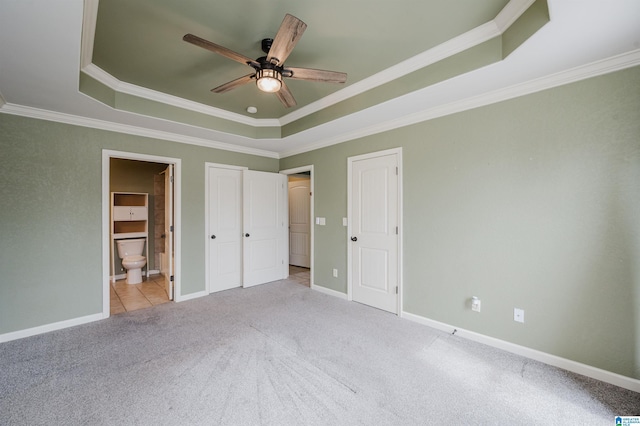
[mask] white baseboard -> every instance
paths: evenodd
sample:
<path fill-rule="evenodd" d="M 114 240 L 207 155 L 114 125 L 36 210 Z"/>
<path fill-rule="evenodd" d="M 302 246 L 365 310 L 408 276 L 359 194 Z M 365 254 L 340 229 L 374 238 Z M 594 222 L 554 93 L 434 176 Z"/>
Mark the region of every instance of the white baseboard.
<path fill-rule="evenodd" d="M 478 333 L 466 330 L 444 323 L 403 311 L 400 317 L 450 333 L 456 331 L 456 335 L 467 339 L 481 343 L 553 366 L 560 368 L 640 393 L 640 380 L 618 374 L 533 349 L 488 336 Z"/>
<path fill-rule="evenodd" d="M 205 291 L 199 291 L 201 292 L 192 293 L 182 296 L 180 295 L 176 295 L 175 300 L 175 302 L 181 302 L 190 300 L 202 297 L 209 295 L 209 293 Z"/>
<path fill-rule="evenodd" d="M 35 327 L 2 334 L 0 334 L 0 343 L 6 342 L 32 336 L 71 327 L 88 323 L 108 318 L 109 314 L 100 313 L 67 320 Z M 185 296 L 176 297 L 176 302 L 180 302 L 202 297 L 209 294 L 203 290 L 202 292 L 192 293 Z"/>
<path fill-rule="evenodd" d="M 311 289 L 316 291 L 336 297 L 341 298 L 339 299 L 347 300 L 347 294 L 334 290 L 321 286 L 313 284 L 310 285 Z"/>
<path fill-rule="evenodd" d="M 101 313 L 72 319 L 44 325 L 31 328 L 3 334 L 0 334 L 0 343 L 6 342 L 32 336 L 66 328 L 84 324 L 100 320 L 107 318 Z"/>

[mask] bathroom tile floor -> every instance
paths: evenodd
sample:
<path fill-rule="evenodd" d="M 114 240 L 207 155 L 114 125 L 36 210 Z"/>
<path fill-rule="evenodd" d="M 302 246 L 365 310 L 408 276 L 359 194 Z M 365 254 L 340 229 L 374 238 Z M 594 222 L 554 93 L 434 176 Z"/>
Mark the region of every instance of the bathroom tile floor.
<path fill-rule="evenodd" d="M 149 278 L 143 277 L 143 283 L 133 285 L 127 284 L 125 279 L 117 281 L 110 286 L 110 314 L 113 315 L 121 313 L 150 307 L 169 302 L 167 295 L 164 289 L 164 277 L 161 275 L 153 275 Z M 290 265 L 289 270 L 289 279 L 308 287 L 310 286 L 310 269 L 296 266 Z"/>
<path fill-rule="evenodd" d="M 295 281 L 310 288 L 310 269 L 291 265 L 289 265 L 289 275 L 288 279 Z"/>
<path fill-rule="evenodd" d="M 127 284 L 125 279 L 117 281 L 110 286 L 110 311 L 111 315 L 145 308 L 169 302 L 168 297 L 164 289 L 164 277 L 161 275 L 153 275 L 149 277 L 143 277 L 143 282 L 139 284 Z"/>

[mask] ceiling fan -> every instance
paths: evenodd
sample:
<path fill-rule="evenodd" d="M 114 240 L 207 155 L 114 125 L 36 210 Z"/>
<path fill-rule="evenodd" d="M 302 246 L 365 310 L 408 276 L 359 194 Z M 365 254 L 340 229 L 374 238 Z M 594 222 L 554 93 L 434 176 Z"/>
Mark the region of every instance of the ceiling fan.
<path fill-rule="evenodd" d="M 223 93 L 255 80 L 258 88 L 265 92 L 275 93 L 279 100 L 288 108 L 297 104 L 290 90 L 282 78 L 288 78 L 311 81 L 337 83 L 346 83 L 347 74 L 340 72 L 294 67 L 285 67 L 284 63 L 303 34 L 307 26 L 304 22 L 290 14 L 286 14 L 274 39 L 263 39 L 261 48 L 266 55 L 255 60 L 216 44 L 191 34 L 185 34 L 183 40 L 253 68 L 254 72 L 221 85 L 211 90 L 215 93 Z"/>

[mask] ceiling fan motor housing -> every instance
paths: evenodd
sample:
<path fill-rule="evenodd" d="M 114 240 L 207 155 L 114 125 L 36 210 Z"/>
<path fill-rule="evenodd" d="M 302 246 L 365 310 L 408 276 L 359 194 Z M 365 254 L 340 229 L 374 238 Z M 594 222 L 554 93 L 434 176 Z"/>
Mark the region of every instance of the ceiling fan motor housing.
<path fill-rule="evenodd" d="M 291 77 L 294 73 L 290 70 L 286 70 L 284 67 L 276 65 L 268 61 L 266 56 L 257 58 L 254 64 L 247 64 L 253 67 L 256 71 L 263 70 L 276 70 L 283 77 Z M 256 67 L 256 63 L 260 65 Z"/>
<path fill-rule="evenodd" d="M 261 41 L 261 47 L 262 51 L 266 54 L 268 54 L 271 48 L 273 41 L 274 40 L 270 38 L 266 38 Z"/>

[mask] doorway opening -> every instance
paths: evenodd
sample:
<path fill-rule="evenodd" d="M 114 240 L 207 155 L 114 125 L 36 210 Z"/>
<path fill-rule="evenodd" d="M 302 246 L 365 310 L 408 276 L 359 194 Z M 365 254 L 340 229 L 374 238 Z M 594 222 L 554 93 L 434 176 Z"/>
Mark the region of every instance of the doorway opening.
<path fill-rule="evenodd" d="M 288 176 L 288 215 L 289 265 L 289 279 L 309 287 L 313 287 L 314 232 L 313 225 L 314 210 L 313 195 L 313 164 L 279 172 Z"/>
<path fill-rule="evenodd" d="M 180 193 L 179 189 L 180 159 L 114 151 L 103 150 L 102 196 L 103 208 L 103 318 L 122 312 L 140 309 L 180 299 L 180 283 L 178 269 L 180 262 Z M 129 247 L 137 241 L 141 243 L 144 262 L 143 268 L 131 276 L 129 269 L 124 267 L 118 247 Z M 131 217 L 122 217 L 120 210 L 130 210 Z"/>

